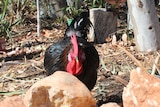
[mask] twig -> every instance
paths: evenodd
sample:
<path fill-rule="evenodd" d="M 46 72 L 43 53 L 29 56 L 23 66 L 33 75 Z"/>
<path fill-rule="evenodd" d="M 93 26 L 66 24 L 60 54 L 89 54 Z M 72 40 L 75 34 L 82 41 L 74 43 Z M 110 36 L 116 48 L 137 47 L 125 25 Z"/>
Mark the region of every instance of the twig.
<path fill-rule="evenodd" d="M 15 58 L 16 60 L 17 57 L 20 58 L 22 57 L 23 59 L 25 55 L 27 58 L 27 56 L 39 54 L 39 53 L 44 51 L 46 47 L 44 46 L 40 46 L 36 45 L 38 46 L 33 46 L 30 48 L 18 48 L 9 52 L 5 53 L 2 55 L 0 55 L 0 60 L 5 59 L 14 59 Z"/>
<path fill-rule="evenodd" d="M 6 65 L 4 66 L 13 65 L 23 64 L 23 62 L 17 61 L 9 61 L 5 62 L 0 62 L 1 65 Z"/>
<path fill-rule="evenodd" d="M 11 81 L 15 81 L 18 82 L 22 80 L 18 80 L 10 77 L 2 76 L 2 78 L 8 79 L 9 82 L 11 79 Z M 5 82 L 8 80 L 4 80 L 6 81 L 2 81 Z"/>
<path fill-rule="evenodd" d="M 120 77 L 118 76 L 112 75 L 113 78 L 121 83 L 126 86 L 127 86 L 128 82 Z"/>
<path fill-rule="evenodd" d="M 39 73 L 44 72 L 45 72 L 45 70 L 38 67 L 33 64 L 32 66 L 36 68 L 39 72 Z"/>
<path fill-rule="evenodd" d="M 118 45 L 116 46 L 121 49 L 134 61 L 137 65 L 138 66 L 142 69 L 142 71 L 148 72 L 147 71 L 137 59 L 130 53 L 125 49 L 122 47 Z"/>
<path fill-rule="evenodd" d="M 19 77 L 16 77 L 16 79 L 21 79 L 30 77 L 42 74 L 45 72 L 43 71 L 39 71 L 41 72 L 34 72 L 36 73 L 33 72 L 28 75 L 23 76 Z"/>
<path fill-rule="evenodd" d="M 118 76 L 116 76 L 112 75 L 112 77 L 116 80 L 120 82 L 126 86 L 128 83 L 127 81 L 123 79 Z M 104 62 L 102 58 L 100 59 L 101 61 L 102 67 L 108 72 L 109 71 L 106 67 Z M 102 75 L 107 78 L 105 74 L 103 73 Z"/>
<path fill-rule="evenodd" d="M 26 90 L 21 90 L 23 91 L 13 91 L 7 92 L 9 91 L 5 92 L 0 92 L 0 96 L 1 95 L 5 96 L 3 95 L 7 96 L 20 95 L 26 93 Z"/>
<path fill-rule="evenodd" d="M 103 58 L 100 58 L 100 62 L 101 62 L 103 68 L 108 72 L 110 70 L 107 69 L 103 60 Z"/>
<path fill-rule="evenodd" d="M 157 70 L 160 76 L 160 70 L 157 64 L 155 64 Z"/>
<path fill-rule="evenodd" d="M 158 54 L 157 52 L 158 55 L 155 60 L 155 63 L 153 64 L 152 71 L 151 75 L 154 75 L 156 71 L 156 69 L 159 70 L 157 66 L 156 66 L 160 58 L 159 52 Z M 159 73 L 160 75 L 160 72 L 158 72 Z"/>
<path fill-rule="evenodd" d="M 132 69 L 128 62 L 127 62 L 126 58 L 124 58 L 124 57 L 121 53 L 121 56 L 125 59 L 125 61 L 129 68 L 128 69 L 131 73 L 131 69 Z"/>

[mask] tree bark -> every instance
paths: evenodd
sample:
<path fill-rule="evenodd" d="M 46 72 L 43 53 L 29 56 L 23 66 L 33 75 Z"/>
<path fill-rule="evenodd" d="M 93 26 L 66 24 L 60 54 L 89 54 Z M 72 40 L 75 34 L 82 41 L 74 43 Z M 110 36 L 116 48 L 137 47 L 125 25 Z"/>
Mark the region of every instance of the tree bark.
<path fill-rule="evenodd" d="M 154 51 L 160 49 L 160 27 L 158 19 L 155 8 L 155 5 L 153 0 L 127 0 L 129 11 L 131 19 L 133 25 L 133 29 L 137 46 L 140 51 Z"/>
<path fill-rule="evenodd" d="M 90 9 L 90 19 L 93 25 L 94 29 L 91 28 L 88 36 L 89 40 L 90 41 L 94 41 L 96 43 L 102 43 L 106 42 L 106 38 L 110 35 L 108 34 L 113 34 L 111 33 L 116 32 L 117 28 L 117 15 L 113 15 L 115 14 L 112 12 L 106 12 L 106 9 L 104 8 L 92 8 L 94 9 Z"/>

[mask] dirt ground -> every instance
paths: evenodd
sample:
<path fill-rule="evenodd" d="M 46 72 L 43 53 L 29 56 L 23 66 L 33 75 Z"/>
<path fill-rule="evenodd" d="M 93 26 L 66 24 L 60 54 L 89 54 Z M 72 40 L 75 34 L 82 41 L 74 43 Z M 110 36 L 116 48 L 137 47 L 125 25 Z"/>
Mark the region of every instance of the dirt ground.
<path fill-rule="evenodd" d="M 0 66 L 0 100 L 3 100 L 4 98 L 16 95 L 21 95 L 25 94 L 26 90 L 30 88 L 34 83 L 40 80 L 45 77 L 46 77 L 45 72 L 43 65 L 44 54 L 45 50 L 48 46 L 62 38 L 64 31 L 65 27 L 62 27 L 62 25 L 57 25 L 52 28 L 52 30 L 48 30 L 44 28 L 41 33 L 43 37 L 37 37 L 35 29 L 36 29 L 36 24 L 33 24 L 28 27 L 20 26 L 17 28 L 13 29 L 18 32 L 19 28 L 21 32 L 25 31 L 25 33 L 18 33 L 22 36 L 17 36 L 13 37 L 14 43 L 9 40 L 6 44 L 6 52 L 0 52 L 0 61 L 1 59 Z M 100 44 L 96 44 L 95 46 L 99 54 L 100 60 L 100 65 L 98 71 L 98 77 L 96 85 L 92 91 L 93 96 L 97 99 L 97 105 L 101 105 L 108 102 L 118 102 L 122 107 L 122 95 L 123 89 L 126 85 L 129 80 L 129 75 L 132 70 L 137 67 L 136 63 L 121 49 L 112 44 L 117 44 L 124 47 L 127 51 L 133 55 L 148 71 L 151 71 L 154 63 L 157 56 L 157 52 L 147 53 L 143 53 L 138 51 L 135 44 L 134 39 L 130 38 L 126 40 L 119 39 L 119 40 L 113 43 L 113 39 L 114 38 L 110 37 L 111 40 L 107 43 Z M 118 33 L 121 37 L 125 32 Z M 116 32 L 121 31 L 126 28 L 121 28 Z"/>

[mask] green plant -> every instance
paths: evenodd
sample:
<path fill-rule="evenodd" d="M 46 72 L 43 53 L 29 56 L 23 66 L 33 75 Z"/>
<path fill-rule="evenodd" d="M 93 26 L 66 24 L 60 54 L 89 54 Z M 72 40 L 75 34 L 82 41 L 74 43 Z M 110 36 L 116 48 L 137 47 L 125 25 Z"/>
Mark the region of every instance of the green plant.
<path fill-rule="evenodd" d="M 15 23 L 20 24 L 19 23 L 21 23 L 26 20 L 24 19 L 29 16 L 30 13 L 34 11 L 34 9 L 35 9 L 37 8 L 33 6 L 36 6 L 32 3 L 35 3 L 31 0 L 10 0 L 10 2 L 8 6 L 8 11 L 9 17 L 10 15 L 13 19 L 13 23 Z M 17 22 L 20 22 L 18 23 L 17 23 Z"/>
<path fill-rule="evenodd" d="M 5 0 L 5 1 L 0 2 L 5 4 L 4 7 L 2 7 L 3 10 L 1 14 L 0 15 L 0 37 L 3 38 L 7 35 L 10 37 L 11 37 L 11 35 L 9 31 L 10 27 L 9 28 L 9 23 L 5 18 L 6 13 L 8 4 L 9 2 L 9 0 Z"/>
<path fill-rule="evenodd" d="M 100 8 L 105 7 L 105 5 L 106 1 L 104 0 L 84 0 L 84 1 L 87 5 L 88 6 L 91 8 Z"/>
<path fill-rule="evenodd" d="M 10 38 L 11 37 L 9 24 L 8 21 L 1 21 L 0 24 L 0 37 L 3 38 L 7 36 L 7 34 Z"/>
<path fill-rule="evenodd" d="M 95 8 L 100 8 L 105 7 L 105 1 L 103 0 L 93 0 L 93 2 L 92 6 Z"/>
<path fill-rule="evenodd" d="M 73 5 L 74 6 L 69 6 L 65 8 L 66 14 L 67 12 L 67 17 L 72 18 L 74 18 L 80 14 L 83 10 L 82 8 L 78 6 L 78 1 L 80 0 L 75 0 L 75 1 Z"/>
<path fill-rule="evenodd" d="M 2 38 L 9 37 L 10 40 L 13 41 L 11 33 L 12 27 L 18 25 L 24 21 L 25 20 L 25 16 L 27 16 L 31 11 L 31 9 L 30 8 L 33 2 L 30 0 L 0 0 L 0 37 Z"/>
<path fill-rule="evenodd" d="M 7 35 L 12 42 L 13 42 L 12 35 L 11 36 L 11 31 L 12 27 L 16 25 L 18 22 L 14 23 L 13 24 L 10 20 L 9 22 L 9 19 L 6 18 L 6 19 L 0 21 L 0 36 L 1 38 L 5 38 Z"/>
<path fill-rule="evenodd" d="M 6 0 L 4 1 L 3 0 L 1 1 L 1 5 L 4 3 L 5 4 L 4 7 L 2 7 L 3 9 L 1 10 L 3 10 L 1 15 L 0 16 L 0 21 L 4 19 L 6 12 L 9 1 L 10 0 Z"/>

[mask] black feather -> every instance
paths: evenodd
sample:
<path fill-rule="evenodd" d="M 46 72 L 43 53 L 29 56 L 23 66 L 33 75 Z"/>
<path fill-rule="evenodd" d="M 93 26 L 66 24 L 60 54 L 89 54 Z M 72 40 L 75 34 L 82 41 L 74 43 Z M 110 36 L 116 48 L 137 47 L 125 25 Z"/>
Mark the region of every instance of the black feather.
<path fill-rule="evenodd" d="M 44 66 L 46 70 L 47 75 L 50 75 L 59 70 L 64 71 L 66 70 L 66 66 L 68 63 L 68 54 L 72 46 L 71 42 L 70 41 L 70 37 L 74 34 L 76 34 L 78 43 L 78 48 L 82 51 L 84 52 L 86 58 L 83 62 L 83 72 L 79 75 L 75 75 L 78 79 L 82 81 L 88 88 L 90 90 L 93 88 L 96 82 L 97 78 L 97 69 L 99 66 L 99 58 L 98 53 L 94 46 L 91 43 L 87 42 L 87 33 L 89 29 L 92 25 L 88 17 L 88 14 L 86 13 L 81 13 L 81 15 L 73 20 L 71 24 L 66 30 L 63 40 L 60 41 L 56 43 L 54 43 L 46 49 L 44 61 Z"/>
<path fill-rule="evenodd" d="M 66 29 L 65 33 L 65 37 L 69 37 L 73 35 L 74 34 L 76 34 L 77 37 L 81 37 L 85 39 L 87 39 L 87 33 L 89 32 L 89 28 L 92 27 L 93 27 L 93 26 L 90 20 L 89 19 L 89 13 L 87 12 L 83 12 L 80 14 L 81 15 L 75 18 L 74 19 L 71 23 L 69 27 Z"/>

